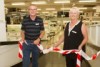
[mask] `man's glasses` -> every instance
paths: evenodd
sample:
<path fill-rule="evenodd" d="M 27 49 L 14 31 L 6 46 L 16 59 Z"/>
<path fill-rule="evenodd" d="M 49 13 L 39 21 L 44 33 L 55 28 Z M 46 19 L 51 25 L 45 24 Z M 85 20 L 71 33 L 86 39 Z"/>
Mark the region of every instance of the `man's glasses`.
<path fill-rule="evenodd" d="M 27 9 L 33 11 L 38 10 L 36 9 Z"/>

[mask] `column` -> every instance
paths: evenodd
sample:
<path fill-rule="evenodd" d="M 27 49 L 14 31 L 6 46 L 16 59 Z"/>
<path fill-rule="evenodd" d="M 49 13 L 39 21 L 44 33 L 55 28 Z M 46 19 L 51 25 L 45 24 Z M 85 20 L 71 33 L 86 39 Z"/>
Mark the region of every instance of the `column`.
<path fill-rule="evenodd" d="M 2 41 L 6 41 L 7 40 L 6 35 L 6 26 L 5 17 L 4 4 L 4 0 L 0 0 L 0 43 Z"/>

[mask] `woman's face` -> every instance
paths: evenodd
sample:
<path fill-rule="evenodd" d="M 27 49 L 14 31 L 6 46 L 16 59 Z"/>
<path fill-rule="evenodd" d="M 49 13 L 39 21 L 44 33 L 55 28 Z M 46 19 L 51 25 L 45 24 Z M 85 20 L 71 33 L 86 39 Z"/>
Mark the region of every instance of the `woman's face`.
<path fill-rule="evenodd" d="M 78 11 L 76 10 L 70 10 L 69 14 L 69 18 L 72 19 L 78 19 L 79 15 Z"/>
<path fill-rule="evenodd" d="M 32 5 L 33 6 L 30 6 L 28 10 L 30 15 L 33 16 L 35 16 L 37 13 L 37 7 Z"/>

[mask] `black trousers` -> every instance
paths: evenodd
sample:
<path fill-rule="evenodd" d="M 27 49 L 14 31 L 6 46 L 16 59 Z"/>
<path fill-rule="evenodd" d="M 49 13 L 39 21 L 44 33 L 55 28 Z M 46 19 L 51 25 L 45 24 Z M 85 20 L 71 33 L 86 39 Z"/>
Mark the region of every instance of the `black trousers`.
<path fill-rule="evenodd" d="M 66 67 L 76 67 L 77 59 L 77 54 L 73 53 L 69 54 L 68 54 L 64 57 L 66 57 Z"/>

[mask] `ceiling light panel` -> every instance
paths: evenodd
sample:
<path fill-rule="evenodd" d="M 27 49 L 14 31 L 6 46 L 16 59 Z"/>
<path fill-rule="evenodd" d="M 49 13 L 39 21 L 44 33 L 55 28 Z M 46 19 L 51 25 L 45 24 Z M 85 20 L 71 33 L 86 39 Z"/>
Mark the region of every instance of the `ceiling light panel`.
<path fill-rule="evenodd" d="M 42 9 L 39 8 L 36 10 L 40 11 Z"/>
<path fill-rule="evenodd" d="M 55 8 L 46 8 L 46 10 L 55 10 Z"/>
<path fill-rule="evenodd" d="M 34 1 L 30 4 L 46 4 L 46 1 Z"/>
<path fill-rule="evenodd" d="M 23 2 L 16 2 L 14 3 L 10 4 L 12 5 L 25 5 L 25 3 Z"/>
<path fill-rule="evenodd" d="M 70 8 L 61 8 L 61 10 L 70 10 Z"/>
<path fill-rule="evenodd" d="M 79 2 L 96 2 L 96 0 L 79 0 Z"/>
<path fill-rule="evenodd" d="M 50 13 L 48 12 L 41 12 L 44 13 Z"/>
<path fill-rule="evenodd" d="M 85 7 L 79 7 L 79 9 L 88 9 Z"/>
<path fill-rule="evenodd" d="M 64 3 L 70 3 L 70 0 L 58 0 L 54 1 L 54 3 L 59 3 L 57 4 L 61 3 L 59 4 Z"/>

